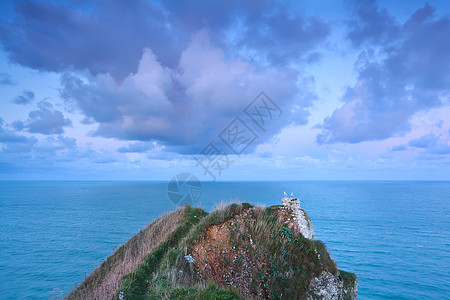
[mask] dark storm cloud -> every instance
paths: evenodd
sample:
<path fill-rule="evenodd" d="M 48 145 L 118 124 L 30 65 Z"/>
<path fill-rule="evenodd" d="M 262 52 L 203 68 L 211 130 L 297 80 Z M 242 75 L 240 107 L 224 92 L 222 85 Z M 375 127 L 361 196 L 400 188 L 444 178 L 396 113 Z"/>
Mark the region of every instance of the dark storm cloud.
<path fill-rule="evenodd" d="M 29 114 L 29 118 L 24 122 L 19 120 L 15 121 L 10 125 L 16 130 L 22 130 L 26 129 L 29 133 L 40 133 L 45 135 L 56 134 L 60 134 L 64 133 L 64 127 L 73 125 L 70 119 L 64 117 L 63 113 L 58 110 L 54 110 L 52 105 L 47 102 L 43 101 L 38 104 L 38 110 L 31 111 Z"/>
<path fill-rule="evenodd" d="M 34 93 L 30 90 L 24 90 L 21 95 L 17 96 L 13 101 L 15 103 L 21 105 L 25 105 L 31 103 L 35 97 Z"/>
<path fill-rule="evenodd" d="M 371 38 L 371 33 L 378 37 L 387 35 L 380 34 L 384 29 L 370 29 L 370 22 L 366 31 L 370 40 L 375 48 L 370 47 L 362 51 L 355 67 L 359 73 L 357 83 L 353 86 L 348 88 L 342 99 L 344 104 L 325 119 L 321 127 L 323 131 L 317 137 L 318 143 L 328 143 L 343 142 L 356 143 L 367 140 L 380 140 L 396 135 L 401 135 L 410 129 L 410 117 L 417 112 L 422 111 L 448 103 L 450 80 L 450 20 L 448 16 L 437 18 L 434 14 L 434 9 L 426 5 L 421 9 L 417 10 L 401 28 L 398 39 L 389 41 L 384 38 Z M 384 22 L 377 19 L 377 23 L 389 24 L 395 22 L 391 17 L 383 13 Z M 380 17 L 378 8 L 373 5 L 371 13 Z"/>
<path fill-rule="evenodd" d="M 24 66 L 46 71 L 62 71 L 71 68 L 78 70 L 90 70 L 93 74 L 108 73 L 119 79 L 136 70 L 136 63 L 141 56 L 143 48 L 151 48 L 164 66 L 174 67 L 178 61 L 180 53 L 187 45 L 191 34 L 203 28 L 207 28 L 213 33 L 214 43 L 233 52 L 240 49 L 256 51 L 258 59 L 279 63 L 301 58 L 305 54 L 309 55 L 304 59 L 310 59 L 312 49 L 325 39 L 329 31 L 328 25 L 318 18 L 310 17 L 290 6 L 287 2 L 269 1 L 166 1 L 160 2 L 142 1 L 103 1 L 70 1 L 66 4 L 36 1 L 21 1 L 15 3 L 15 18 L 0 25 L 0 41 L 12 60 Z"/>

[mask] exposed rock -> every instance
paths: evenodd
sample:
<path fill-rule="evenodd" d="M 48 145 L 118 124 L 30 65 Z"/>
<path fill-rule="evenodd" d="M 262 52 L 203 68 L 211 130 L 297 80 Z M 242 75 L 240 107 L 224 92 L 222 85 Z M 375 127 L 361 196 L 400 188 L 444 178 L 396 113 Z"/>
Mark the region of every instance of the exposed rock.
<path fill-rule="evenodd" d="M 292 209 L 293 216 L 292 217 L 297 223 L 298 228 L 300 232 L 305 238 L 312 239 L 314 238 L 314 231 L 313 227 L 312 222 L 306 211 L 301 209 L 300 203 L 299 199 L 290 197 L 283 197 L 282 202 L 283 206 Z"/>
<path fill-rule="evenodd" d="M 311 283 L 310 288 L 310 295 L 308 295 L 308 300 L 320 299 L 327 300 L 340 300 L 344 299 L 343 282 L 337 277 L 330 273 L 326 271 L 322 271 L 319 277 L 314 278 Z"/>
<path fill-rule="evenodd" d="M 340 270 L 340 276 L 338 276 L 342 279 L 344 286 L 344 291 L 343 289 L 344 295 L 344 299 L 347 300 L 357 300 L 358 296 L 358 278 L 355 274 L 347 272 Z"/>
<path fill-rule="evenodd" d="M 292 208 L 295 212 L 296 211 L 301 209 L 300 202 L 298 198 L 288 197 L 284 197 L 282 200 L 282 204 L 285 206 Z"/>
<path fill-rule="evenodd" d="M 314 238 L 314 231 L 312 223 L 310 218 L 306 212 L 305 210 L 299 210 L 295 212 L 297 217 L 297 222 L 301 233 L 305 238 L 312 239 Z"/>
<path fill-rule="evenodd" d="M 326 271 L 322 271 L 319 277 L 315 277 L 311 282 L 310 287 L 310 292 L 307 299 L 310 300 L 320 299 L 325 300 L 357 300 L 357 280 L 356 276 L 354 282 L 347 282 L 340 276 L 336 276 Z"/>

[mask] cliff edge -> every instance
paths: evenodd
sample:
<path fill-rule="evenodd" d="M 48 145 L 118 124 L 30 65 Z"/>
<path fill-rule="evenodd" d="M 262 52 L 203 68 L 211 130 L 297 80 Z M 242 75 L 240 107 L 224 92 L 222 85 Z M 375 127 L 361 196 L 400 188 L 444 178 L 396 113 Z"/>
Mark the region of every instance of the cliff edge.
<path fill-rule="evenodd" d="M 132 255 L 121 255 L 113 254 L 115 265 L 108 257 L 110 268 L 101 266 L 77 288 L 68 295 L 68 299 L 86 299 L 87 295 L 96 295 L 89 299 L 342 299 L 357 299 L 357 275 L 337 269 L 336 263 L 331 259 L 325 246 L 322 242 L 313 239 L 314 235 L 312 223 L 306 211 L 302 210 L 298 199 L 285 197 L 280 205 L 263 208 L 244 203 L 222 207 L 209 214 L 198 208 L 187 207 L 163 217 L 166 221 L 176 217 L 169 228 L 164 231 L 164 237 L 159 239 L 153 237 L 151 243 L 142 252 L 148 252 L 141 260 L 119 274 L 114 273 L 124 268 L 110 267 L 128 265 L 128 260 L 137 261 Z M 132 253 L 127 249 L 131 245 L 139 248 L 135 237 L 117 251 L 121 253 Z M 156 225 L 161 218 L 149 225 L 144 232 L 158 234 Z M 145 240 L 141 231 L 138 235 L 141 242 Z M 106 285 L 103 279 L 116 278 L 113 282 L 109 280 Z M 135 242 L 128 245 L 134 238 Z M 96 273 L 95 280 L 91 278 Z"/>

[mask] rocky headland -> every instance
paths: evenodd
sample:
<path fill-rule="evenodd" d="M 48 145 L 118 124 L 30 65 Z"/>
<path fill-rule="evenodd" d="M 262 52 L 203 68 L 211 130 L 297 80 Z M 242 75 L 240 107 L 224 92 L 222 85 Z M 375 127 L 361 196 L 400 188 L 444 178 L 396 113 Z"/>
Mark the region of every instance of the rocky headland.
<path fill-rule="evenodd" d="M 223 206 L 209 214 L 199 208 L 185 207 L 162 217 L 152 223 L 116 251 L 80 285 L 67 296 L 68 299 L 331 299 L 357 299 L 357 275 L 340 270 L 330 256 L 324 244 L 314 239 L 313 225 L 306 211 L 301 209 L 299 199 L 285 196 L 282 200 L 282 205 L 266 207 L 255 207 L 246 203 Z"/>

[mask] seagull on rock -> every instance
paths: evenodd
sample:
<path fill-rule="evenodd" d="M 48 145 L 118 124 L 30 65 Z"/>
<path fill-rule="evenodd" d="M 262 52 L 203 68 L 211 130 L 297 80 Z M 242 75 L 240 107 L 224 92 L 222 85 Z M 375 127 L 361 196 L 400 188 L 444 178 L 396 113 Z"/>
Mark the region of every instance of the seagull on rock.
<path fill-rule="evenodd" d="M 284 192 L 284 197 L 287 197 L 287 194 L 288 193 Z"/>

